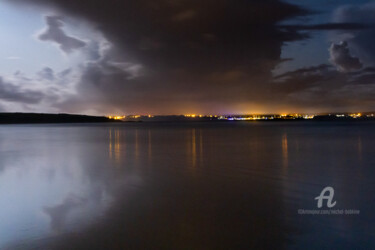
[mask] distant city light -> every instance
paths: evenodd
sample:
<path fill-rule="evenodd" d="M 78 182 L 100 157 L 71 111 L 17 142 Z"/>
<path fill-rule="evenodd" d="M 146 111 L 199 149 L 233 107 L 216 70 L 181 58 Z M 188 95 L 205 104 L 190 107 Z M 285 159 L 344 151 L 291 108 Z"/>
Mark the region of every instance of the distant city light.
<path fill-rule="evenodd" d="M 331 117 L 328 119 L 354 119 L 363 118 L 372 119 L 375 115 L 371 113 L 366 114 L 360 113 L 342 113 L 321 115 L 315 114 L 303 114 L 295 113 L 291 114 L 285 113 L 280 114 L 257 114 L 235 115 L 215 115 L 209 114 L 205 115 L 199 114 L 191 114 L 179 115 L 180 117 L 184 117 L 197 120 L 216 120 L 239 121 L 255 121 L 278 120 L 309 120 L 317 118 L 318 119 L 325 119 L 324 116 Z M 148 114 L 149 115 L 123 115 L 121 116 L 117 115 L 111 116 L 107 116 L 108 118 L 113 120 L 132 121 L 138 121 L 151 119 L 165 116 L 161 115 L 156 115 L 156 116 Z M 178 115 L 174 116 L 178 118 Z"/>
<path fill-rule="evenodd" d="M 126 118 L 126 116 L 108 116 L 109 119 L 118 120 L 122 120 Z"/>

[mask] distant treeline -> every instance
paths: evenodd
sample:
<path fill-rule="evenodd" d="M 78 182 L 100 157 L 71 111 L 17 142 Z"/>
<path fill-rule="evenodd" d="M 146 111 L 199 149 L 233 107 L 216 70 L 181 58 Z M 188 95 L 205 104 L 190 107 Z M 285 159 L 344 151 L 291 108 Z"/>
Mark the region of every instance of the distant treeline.
<path fill-rule="evenodd" d="M 165 116 L 161 115 L 157 115 L 152 117 L 144 116 L 132 117 L 130 116 L 123 119 L 123 121 L 128 122 L 254 122 L 258 121 L 267 122 L 276 122 L 283 121 L 281 122 L 315 121 L 374 121 L 375 117 L 363 115 L 364 116 L 354 118 L 349 116 L 339 117 L 335 115 L 317 115 L 311 119 L 306 119 L 302 117 L 294 117 L 290 116 L 282 117 L 274 117 L 271 119 L 270 117 L 262 119 L 252 120 L 241 120 L 237 119 L 231 120 L 230 117 L 242 117 L 238 115 L 230 116 L 230 115 L 223 119 L 220 119 L 218 116 L 214 117 L 205 116 L 199 117 L 200 116 L 192 117 L 187 117 L 183 115 L 167 115 Z M 243 116 L 246 117 L 246 115 Z"/>
<path fill-rule="evenodd" d="M 102 116 L 75 115 L 69 114 L 54 114 L 32 113 L 0 113 L 0 124 L 9 124 L 38 123 L 93 123 L 116 122 L 122 122 L 119 120 L 109 119 L 109 118 Z M 151 117 L 143 116 L 136 118 L 127 118 L 122 121 L 129 122 L 196 122 L 198 121 L 227 122 L 227 120 L 220 120 L 216 117 L 199 117 L 193 118 L 187 117 L 180 115 L 172 115 L 168 116 L 155 116 Z M 359 121 L 370 120 L 375 120 L 375 117 L 363 116 L 356 119 L 348 116 L 344 117 L 337 117 L 334 115 L 319 115 L 310 120 L 317 121 L 344 121 L 355 120 Z M 268 122 L 277 121 L 302 121 L 306 119 L 300 118 L 293 119 L 279 118 L 263 120 L 260 121 L 270 121 Z"/>
<path fill-rule="evenodd" d="M 106 117 L 98 116 L 77 115 L 65 114 L 53 114 L 31 113 L 0 113 L 0 124 L 11 124 L 34 123 L 92 123 L 99 122 L 97 123 L 106 122 L 111 122 L 115 121 Z"/>
<path fill-rule="evenodd" d="M 318 121 L 374 121 L 375 119 L 375 117 L 369 116 L 363 116 L 355 118 L 349 116 L 343 117 L 338 117 L 334 115 L 317 115 L 319 116 L 315 116 L 313 120 Z"/>

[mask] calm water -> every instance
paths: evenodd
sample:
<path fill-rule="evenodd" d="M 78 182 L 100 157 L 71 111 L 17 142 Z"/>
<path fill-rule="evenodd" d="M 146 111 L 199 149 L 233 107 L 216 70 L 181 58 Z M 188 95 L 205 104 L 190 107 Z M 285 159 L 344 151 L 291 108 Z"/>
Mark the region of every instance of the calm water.
<path fill-rule="evenodd" d="M 0 249 L 224 249 L 257 248 L 320 249 L 375 249 L 375 123 L 367 122 L 349 123 L 299 122 L 257 123 L 151 123 L 72 125 L 0 125 Z M 318 209 L 315 199 L 326 185 L 335 189 L 334 199 L 337 203 L 334 209 L 360 209 L 360 215 L 298 215 L 298 209 Z"/>

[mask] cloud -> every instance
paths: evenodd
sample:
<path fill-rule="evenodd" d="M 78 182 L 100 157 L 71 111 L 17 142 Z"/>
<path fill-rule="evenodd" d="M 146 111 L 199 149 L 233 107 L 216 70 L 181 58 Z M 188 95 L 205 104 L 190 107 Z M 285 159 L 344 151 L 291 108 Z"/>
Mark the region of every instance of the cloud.
<path fill-rule="evenodd" d="M 0 105 L 3 111 L 16 112 L 62 112 L 56 106 L 71 96 L 77 94 L 76 89 L 76 84 L 79 82 L 81 73 L 78 69 L 67 69 L 60 72 L 55 72 L 51 67 L 45 67 L 39 71 L 34 75 L 28 75 L 20 71 L 15 72 L 13 75 L 7 76 L 0 76 Z"/>
<path fill-rule="evenodd" d="M 58 73 L 58 77 L 60 78 L 64 78 L 70 75 L 71 74 L 73 70 L 70 68 L 67 69 L 62 71 L 63 72 Z"/>
<path fill-rule="evenodd" d="M 112 113 L 116 110 L 122 113 L 162 113 L 166 114 L 192 112 L 224 112 L 232 110 L 245 111 L 246 102 L 248 107 L 258 100 L 264 101 L 269 98 L 266 94 L 270 87 L 271 70 L 280 62 L 281 47 L 284 42 L 304 38 L 296 31 L 280 31 L 277 22 L 306 13 L 296 6 L 276 0 L 265 1 L 257 0 L 240 0 L 233 4 L 229 0 L 217 1 L 212 0 L 172 1 L 158 0 L 150 2 L 145 0 L 135 1 L 119 1 L 115 0 L 101 1 L 93 1 L 85 0 L 72 2 L 59 0 L 53 2 L 60 14 L 67 17 L 72 16 L 92 24 L 95 29 L 103 34 L 103 39 L 87 39 L 85 30 L 85 46 L 80 50 L 87 54 L 79 69 L 80 78 L 75 81 L 77 96 L 71 95 L 66 102 L 58 103 L 58 108 L 67 112 L 86 112 L 94 110 L 98 113 Z M 52 1 L 40 0 L 32 1 L 22 0 L 34 4 L 50 4 Z M 219 74 L 225 77 L 219 79 Z"/>
<path fill-rule="evenodd" d="M 10 83 L 6 81 L 1 77 L 0 78 L 0 100 L 11 102 L 19 102 L 29 104 L 35 104 L 40 102 L 44 96 L 42 92 L 34 90 L 27 89 L 17 85 Z"/>
<path fill-rule="evenodd" d="M 323 23 L 323 24 L 303 25 L 279 25 L 280 28 L 283 29 L 296 31 L 301 30 L 361 30 L 369 28 L 368 27 L 368 26 L 363 24 L 357 23 Z"/>
<path fill-rule="evenodd" d="M 8 56 L 10 57 L 6 57 L 5 59 L 10 60 L 20 60 L 21 58 L 17 56 Z"/>
<path fill-rule="evenodd" d="M 339 71 L 343 72 L 347 72 L 361 69 L 363 65 L 357 57 L 353 57 L 350 53 L 347 42 L 344 41 L 338 44 L 332 43 L 332 44 L 329 49 L 330 57 L 330 61 L 336 66 Z"/>
<path fill-rule="evenodd" d="M 349 107 L 349 100 L 356 100 L 359 106 L 373 105 L 371 101 L 361 101 L 361 97 L 367 100 L 367 94 L 373 90 L 372 73 L 364 71 L 369 66 L 360 50 L 365 39 L 359 39 L 357 35 L 371 33 L 372 27 L 369 20 L 364 22 L 361 14 L 368 16 L 363 9 L 348 12 L 335 13 L 338 18 L 329 23 L 306 25 L 280 25 L 281 21 L 299 16 L 307 15 L 306 11 L 294 5 L 275 0 L 266 1 L 258 0 L 238 0 L 235 5 L 230 0 L 214 1 L 184 0 L 176 1 L 154 0 L 125 1 L 109 0 L 105 1 L 19 0 L 21 2 L 46 5 L 52 4 L 57 12 L 67 18 L 72 17 L 92 26 L 85 30 L 85 45 L 71 50 L 79 49 L 82 53 L 81 62 L 78 68 L 71 67 L 66 73 L 54 73 L 54 80 L 46 75 L 42 83 L 48 86 L 66 86 L 58 82 L 69 82 L 69 91 L 64 95 L 58 90 L 59 101 L 52 102 L 52 106 L 65 112 L 76 112 L 101 114 L 120 113 L 152 113 L 175 114 L 191 112 L 207 113 L 276 112 L 285 106 L 292 108 L 308 109 L 319 107 Z M 297 70 L 273 78 L 272 71 L 281 61 L 282 46 L 289 42 L 306 39 L 309 31 L 326 30 L 336 34 L 332 40 L 334 43 L 330 49 L 333 66 L 325 64 Z M 57 29 L 67 36 L 62 30 L 62 18 L 57 17 Z M 350 89 L 355 97 L 350 98 Z M 339 44 L 340 40 L 348 43 Z M 63 76 L 61 81 L 59 74 Z"/>
<path fill-rule="evenodd" d="M 135 64 L 126 62 L 113 62 L 109 61 L 106 66 L 112 66 L 123 71 L 126 75 L 125 79 L 126 78 L 128 80 L 134 79 L 141 76 L 141 72 L 143 67 L 139 64 Z"/>
<path fill-rule="evenodd" d="M 64 229 L 69 216 L 73 211 L 81 206 L 83 206 L 87 201 L 84 199 L 73 194 L 69 194 L 64 200 L 62 203 L 54 206 L 45 207 L 43 210 L 50 218 L 50 226 L 53 231 L 57 233 L 61 233 Z"/>
<path fill-rule="evenodd" d="M 49 68 L 50 67 L 46 67 L 44 68 L 36 74 L 38 74 L 38 75 L 42 80 L 46 80 L 51 81 L 55 80 L 55 77 L 53 69 Z"/>
<path fill-rule="evenodd" d="M 187 10 L 183 11 L 179 13 L 174 16 L 173 16 L 172 20 L 179 22 L 188 20 L 194 18 L 196 16 L 196 12 L 193 10 Z"/>
<path fill-rule="evenodd" d="M 349 46 L 350 50 L 356 54 L 356 55 L 365 66 L 375 66 L 375 46 L 373 46 L 373 41 L 375 38 L 375 3 L 366 3 L 368 4 L 352 5 L 348 5 L 342 6 L 338 8 L 334 11 L 333 18 L 333 22 L 344 22 L 357 23 L 367 27 L 365 29 L 351 30 L 337 30 L 331 33 L 331 39 L 335 42 L 343 41 L 347 41 Z"/>
<path fill-rule="evenodd" d="M 375 108 L 375 101 L 372 96 L 375 90 L 375 72 L 374 68 L 365 68 L 352 72 L 343 73 L 338 71 L 330 65 L 322 64 L 323 65 L 309 67 L 288 72 L 275 77 L 275 86 L 274 90 L 279 96 L 281 102 L 298 107 L 309 107 L 305 111 L 309 109 L 314 112 L 330 112 L 334 111 L 343 112 L 360 110 L 371 111 Z"/>
<path fill-rule="evenodd" d="M 114 49 L 112 44 L 99 32 L 88 25 L 86 32 L 87 41 L 86 46 L 80 49 L 79 59 L 79 63 L 57 73 L 52 67 L 47 66 L 43 68 L 34 75 L 27 75 L 19 71 L 15 72 L 12 77 L 6 77 L 6 87 L 1 99 L 0 104 L 4 104 L 5 109 L 11 107 L 12 111 L 26 111 L 34 110 L 38 112 L 53 111 L 78 113 L 101 114 L 109 112 L 115 108 L 113 98 L 125 94 L 117 92 L 123 90 L 122 86 L 135 80 L 142 76 L 144 68 L 142 64 L 138 63 L 134 63 L 128 60 Z M 70 109 L 72 103 L 78 104 Z M 27 93 L 23 90 L 28 86 Z M 8 103 L 13 102 L 13 107 Z M 74 18 L 70 21 L 74 24 Z M 63 17 L 58 17 L 59 21 Z"/>
<path fill-rule="evenodd" d="M 361 102 L 361 96 L 367 101 L 366 91 L 372 91 L 371 76 L 360 68 L 362 57 L 355 48 L 357 43 L 348 39 L 333 40 L 336 44 L 332 48 L 332 62 L 343 72 L 338 72 L 334 67 L 326 64 L 287 73 L 274 79 L 271 72 L 281 61 L 282 46 L 287 42 L 304 39 L 308 36 L 300 31 L 317 30 L 328 30 L 343 33 L 358 34 L 371 31 L 371 26 L 355 19 L 346 19 L 318 25 L 280 25 L 280 21 L 307 14 L 297 6 L 274 0 L 267 1 L 255 0 L 239 0 L 234 4 L 228 0 L 219 1 L 209 0 L 204 1 L 194 0 L 169 1 L 157 0 L 151 2 L 146 0 L 133 1 L 123 0 L 94 1 L 34 0 L 19 0 L 35 4 L 48 4 L 52 2 L 61 15 L 80 19 L 96 28 L 85 30 L 85 46 L 80 49 L 84 54 L 80 66 L 67 73 L 74 90 L 61 101 L 53 103 L 54 107 L 65 112 L 76 112 L 106 114 L 115 113 L 152 113 L 175 114 L 191 112 L 207 113 L 246 112 L 278 112 L 284 104 L 291 108 L 307 109 L 321 107 L 349 107 L 349 100 L 357 100 L 359 106 L 373 105 L 371 101 Z M 86 38 L 89 32 L 98 32 L 102 36 Z M 348 45 L 336 43 L 342 40 L 347 41 Z M 350 99 L 350 92 L 357 97 Z M 350 75 L 358 71 L 362 74 Z M 357 87 L 358 91 L 352 89 Z"/>
<path fill-rule="evenodd" d="M 66 53 L 70 53 L 77 49 L 79 49 L 85 46 L 86 44 L 85 42 L 74 37 L 66 35 L 62 28 L 64 25 L 63 20 L 62 22 L 62 17 L 56 16 L 46 16 L 45 18 L 47 26 L 47 27 L 38 37 L 40 40 L 45 41 L 50 41 L 55 43 L 59 45 L 60 49 Z"/>

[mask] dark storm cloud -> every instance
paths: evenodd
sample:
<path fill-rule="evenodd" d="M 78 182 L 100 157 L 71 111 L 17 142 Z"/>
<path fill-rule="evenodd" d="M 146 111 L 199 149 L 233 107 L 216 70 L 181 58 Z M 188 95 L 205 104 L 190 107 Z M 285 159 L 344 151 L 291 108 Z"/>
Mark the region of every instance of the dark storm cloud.
<path fill-rule="evenodd" d="M 309 67 L 285 73 L 275 77 L 275 90 L 278 94 L 283 92 L 287 95 L 281 95 L 282 101 L 291 105 L 300 105 L 309 108 L 314 111 L 319 110 L 320 112 L 345 111 L 353 111 L 364 110 L 370 111 L 375 104 L 375 99 L 372 97 L 375 90 L 375 68 L 366 68 L 352 72 L 347 73 L 338 71 L 330 65 L 324 64 L 317 66 Z"/>
<path fill-rule="evenodd" d="M 296 6 L 276 0 L 239 0 L 235 1 L 223 0 L 181 0 L 177 1 L 163 0 L 150 1 L 146 0 L 105 1 L 39 0 L 34 1 L 18 0 L 24 2 L 54 6 L 59 10 L 61 15 L 73 16 L 87 20 L 103 33 L 106 39 L 112 43 L 112 48 L 99 54 L 100 45 L 95 42 L 86 42 L 83 50 L 89 51 L 91 61 L 82 66 L 82 78 L 77 87 L 78 94 L 65 103 L 58 105 L 62 109 L 72 111 L 79 106 L 105 110 L 106 113 L 116 107 L 127 113 L 181 113 L 193 111 L 212 112 L 221 112 L 223 107 L 235 111 L 235 105 L 243 105 L 247 102 L 266 98 L 260 94 L 269 91 L 269 83 L 272 76 L 270 72 L 280 61 L 281 47 L 284 42 L 305 38 L 296 31 L 280 31 L 276 24 L 282 20 L 307 13 Z M 49 28 L 44 34 L 48 39 L 59 43 L 64 51 L 70 51 L 84 45 L 62 31 L 62 20 L 57 17 L 49 17 Z M 65 40 L 68 36 L 72 42 L 65 46 Z"/>
<path fill-rule="evenodd" d="M 321 64 L 323 65 L 309 67 L 300 69 L 282 74 L 274 77 L 274 82 L 280 85 L 280 90 L 289 93 L 298 92 L 298 91 L 316 87 L 330 87 L 333 91 L 337 87 L 343 87 L 347 85 L 375 85 L 375 68 L 370 67 L 361 69 L 354 72 L 341 72 L 336 70 L 333 66 L 326 64 Z"/>
<path fill-rule="evenodd" d="M 227 0 L 214 1 L 182 0 L 178 1 L 160 0 L 155 1 L 141 0 L 135 1 L 131 0 L 121 1 L 114 0 L 100 1 L 85 0 L 81 1 L 58 0 L 52 1 L 38 0 L 28 2 L 49 4 L 53 3 L 71 14 L 86 18 L 94 22 L 100 30 L 129 56 L 151 65 L 161 67 L 177 67 L 186 66 L 190 68 L 196 68 L 218 66 L 225 67 L 229 64 L 238 63 L 242 64 L 260 58 L 278 59 L 280 51 L 280 44 L 286 39 L 294 39 L 297 34 L 286 34 L 278 32 L 274 25 L 278 21 L 303 13 L 297 7 L 274 0 L 263 1 L 259 0 L 239 0 L 234 3 Z M 144 43 L 148 49 L 143 48 Z"/>
<path fill-rule="evenodd" d="M 45 18 L 47 26 L 46 30 L 38 36 L 39 39 L 43 41 L 50 41 L 54 42 L 58 44 L 61 50 L 62 50 L 66 53 L 70 53 L 76 49 L 77 49 L 81 48 L 85 46 L 85 42 L 82 41 L 76 38 L 66 35 L 62 28 L 64 25 L 62 21 L 62 18 L 58 16 L 46 16 Z"/>
<path fill-rule="evenodd" d="M 334 12 L 333 18 L 335 22 L 353 22 L 361 24 L 366 26 L 368 28 L 361 30 L 341 31 L 337 31 L 333 33 L 332 38 L 336 40 L 340 40 L 347 41 L 351 50 L 355 52 L 355 53 L 364 64 L 370 66 L 370 65 L 375 66 L 375 47 L 373 42 L 375 38 L 375 3 L 369 3 L 368 4 L 358 5 L 346 5 L 339 8 Z"/>
<path fill-rule="evenodd" d="M 276 0 L 201 0 L 126 0 L 122 1 L 112 0 L 103 1 L 85 0 L 17 0 L 23 2 L 53 6 L 64 16 L 85 19 L 104 35 L 104 40 L 82 41 L 67 34 L 62 30 L 63 21 L 55 16 L 46 33 L 51 41 L 57 42 L 67 52 L 76 49 L 84 52 L 87 57 L 85 62 L 79 67 L 80 77 L 76 84 L 77 95 L 72 95 L 65 101 L 54 105 L 61 110 L 68 112 L 80 112 L 93 111 L 99 113 L 121 112 L 128 113 L 175 113 L 198 112 L 206 113 L 245 112 L 257 110 L 275 112 L 283 104 L 287 104 L 291 107 L 301 104 L 300 108 L 325 105 L 332 108 L 332 103 L 348 106 L 348 89 L 352 88 L 352 81 L 368 78 L 364 72 L 356 77 L 338 72 L 332 66 L 324 65 L 287 73 L 274 79 L 271 71 L 283 61 L 280 57 L 282 46 L 287 42 L 306 39 L 310 30 L 334 30 L 342 33 L 369 34 L 371 25 L 353 18 L 342 18 L 334 23 L 307 25 L 279 25 L 280 21 L 309 13 L 293 5 Z M 345 49 L 332 62 L 348 71 L 359 69 L 360 63 L 351 53 L 351 47 L 348 53 L 343 53 Z M 74 40 L 73 45 L 64 42 L 67 37 Z M 360 96 L 365 87 L 361 87 L 355 94 Z M 348 40 L 349 45 L 354 47 L 357 43 Z M 56 33 L 65 39 L 56 38 Z M 326 96 L 326 100 L 320 101 Z"/>
<path fill-rule="evenodd" d="M 274 77 L 274 81 L 278 84 L 274 87 L 277 92 L 289 94 L 298 92 L 303 91 L 314 88 L 319 87 L 325 82 L 331 80 L 337 76 L 337 72 L 333 68 L 332 66 L 326 64 L 322 64 L 322 65 L 303 68 L 293 71 L 288 72 Z"/>
<path fill-rule="evenodd" d="M 282 29 L 291 30 L 289 31 L 309 30 L 358 30 L 367 29 L 368 27 L 367 25 L 358 23 L 324 23 L 324 24 L 304 25 L 279 25 L 278 27 Z"/>
<path fill-rule="evenodd" d="M 291 71 L 275 77 L 275 90 L 278 94 L 283 92 L 287 95 L 280 95 L 282 102 L 322 111 L 347 111 L 351 110 L 355 111 L 363 110 L 372 111 L 375 107 L 375 100 L 373 96 L 375 92 L 375 71 L 373 66 L 375 62 L 375 52 L 373 44 L 375 37 L 375 18 L 373 14 L 375 10 L 375 4 L 371 3 L 362 5 L 348 5 L 340 7 L 333 13 L 333 19 L 334 23 L 327 25 L 304 25 L 285 27 L 294 30 L 318 30 L 320 29 L 331 30 L 330 38 L 333 42 L 329 48 L 330 60 L 334 67 L 326 64 Z"/>
<path fill-rule="evenodd" d="M 362 64 L 359 59 L 351 55 L 348 47 L 348 43 L 344 41 L 338 44 L 333 43 L 329 49 L 330 57 L 330 61 L 336 66 L 339 71 L 346 72 L 357 70 L 361 69 L 363 65 Z"/>
<path fill-rule="evenodd" d="M 13 84 L 6 81 L 4 81 L 4 79 L 0 77 L 0 100 L 5 101 L 12 102 L 16 102 L 28 104 L 36 104 L 40 102 L 44 96 L 45 95 L 41 92 L 33 90 L 28 90 L 21 87 Z"/>

